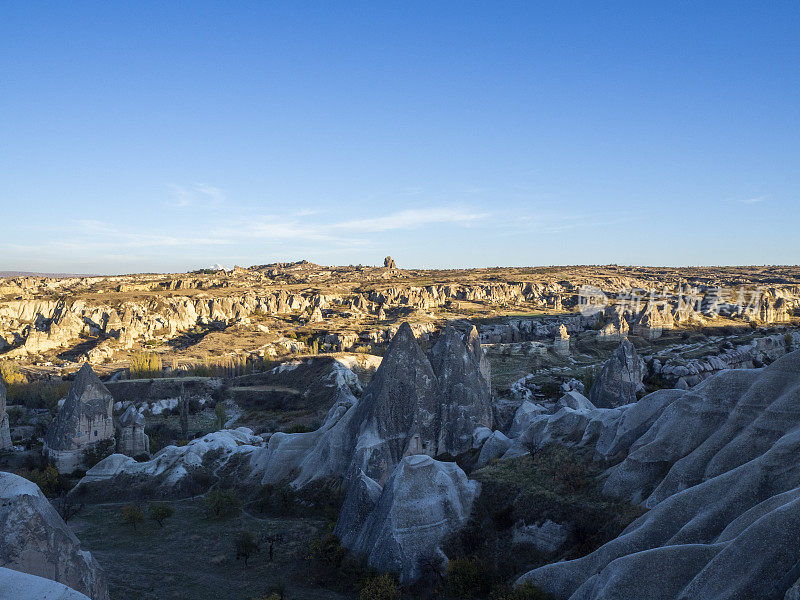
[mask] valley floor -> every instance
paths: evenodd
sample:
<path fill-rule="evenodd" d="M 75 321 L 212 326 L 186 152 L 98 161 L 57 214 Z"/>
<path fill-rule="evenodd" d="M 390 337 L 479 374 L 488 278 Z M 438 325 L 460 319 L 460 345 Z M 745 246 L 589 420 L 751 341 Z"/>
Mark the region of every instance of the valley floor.
<path fill-rule="evenodd" d="M 303 586 L 302 577 L 293 576 L 299 567 L 312 539 L 324 529 L 326 522 L 322 520 L 291 518 L 260 518 L 243 511 L 237 516 L 214 520 L 207 518 L 201 498 L 171 502 L 176 514 L 164 522 L 163 528 L 150 519 L 137 525 L 137 529 L 121 522 L 122 505 L 117 503 L 88 505 L 68 523 L 81 541 L 82 549 L 90 551 L 104 569 L 108 578 L 111 600 L 247 600 L 269 597 L 273 591 L 285 590 L 288 597 L 298 600 L 330 600 L 344 597 L 328 590 Z M 275 544 L 273 562 L 269 561 L 268 544 L 262 544 L 262 549 L 250 558 L 246 569 L 242 560 L 235 560 L 234 538 L 240 530 L 248 530 L 258 539 L 268 535 L 283 534 L 285 541 Z"/>

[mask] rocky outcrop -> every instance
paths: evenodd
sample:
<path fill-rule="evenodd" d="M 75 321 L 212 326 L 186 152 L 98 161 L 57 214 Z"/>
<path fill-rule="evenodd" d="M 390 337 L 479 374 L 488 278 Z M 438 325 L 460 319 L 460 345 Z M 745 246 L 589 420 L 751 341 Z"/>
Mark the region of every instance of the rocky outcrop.
<path fill-rule="evenodd" d="M 569 356 L 569 343 L 570 337 L 567 332 L 566 325 L 560 325 L 558 333 L 554 339 L 553 348 L 554 353 L 561 356 Z"/>
<path fill-rule="evenodd" d="M 0 566 L 0 599 L 5 600 L 90 600 L 87 596 L 60 583 L 40 577 L 5 568 Z"/>
<path fill-rule="evenodd" d="M 114 443 L 113 406 L 113 397 L 87 363 L 80 369 L 63 405 L 51 423 L 45 436 L 43 451 L 56 466 L 61 473 L 71 473 L 83 465 L 84 452 L 105 442 Z"/>
<path fill-rule="evenodd" d="M 387 256 L 384 260 L 384 265 L 383 263 L 384 268 L 394 269 L 397 267 L 396 266 L 395 262 L 391 256 Z"/>
<path fill-rule="evenodd" d="M 761 370 L 722 371 L 689 391 L 661 390 L 620 411 L 626 416 L 658 395 L 665 401 L 657 419 L 644 430 L 616 425 L 615 443 L 628 457 L 608 472 L 603 493 L 643 504 L 651 510 L 630 525 L 619 537 L 580 559 L 548 565 L 527 573 L 521 581 L 534 581 L 553 594 L 572 600 L 597 600 L 647 597 L 658 600 L 699 600 L 709 598 L 759 598 L 781 600 L 798 577 L 796 564 L 800 555 L 800 539 L 793 533 L 800 524 L 800 468 L 796 460 L 800 445 L 800 354 L 794 351 Z"/>
<path fill-rule="evenodd" d="M 12 448 L 12 442 L 10 434 L 9 419 L 6 409 L 6 389 L 1 379 L 0 382 L 0 451 Z"/>
<path fill-rule="evenodd" d="M 597 331 L 597 339 L 601 341 L 621 341 L 627 338 L 630 329 L 628 322 L 624 317 L 622 313 L 617 307 L 611 306 L 606 309 L 606 318 L 607 322 Z"/>
<path fill-rule="evenodd" d="M 260 437 L 254 436 L 252 430 L 243 427 L 233 430 L 222 430 L 191 441 L 185 446 L 167 446 L 154 455 L 150 461 L 139 462 L 122 454 L 113 454 L 105 458 L 91 468 L 70 493 L 78 497 L 91 497 L 94 501 L 161 497 L 166 498 L 180 498 L 206 491 L 193 489 L 192 484 L 193 476 L 207 468 L 210 472 L 217 472 L 228 464 L 234 457 L 241 456 L 248 458 L 263 441 Z"/>
<path fill-rule="evenodd" d="M 664 331 L 673 329 L 675 325 L 671 306 L 667 303 L 649 302 L 638 318 L 634 326 L 634 333 L 648 339 L 656 339 L 661 336 Z"/>
<path fill-rule="evenodd" d="M 149 439 L 145 432 L 146 420 L 144 414 L 137 411 L 135 407 L 131 405 L 125 411 L 119 419 L 119 429 L 117 443 L 117 449 L 119 453 L 132 457 L 136 457 L 145 454 L 149 454 Z"/>
<path fill-rule="evenodd" d="M 343 539 L 352 540 L 350 549 L 367 557 L 368 564 L 378 570 L 399 573 L 401 583 L 410 583 L 421 575 L 421 561 L 431 561 L 435 564 L 445 563 L 447 559 L 440 547 L 445 537 L 460 527 L 469 516 L 472 504 L 479 492 L 479 484 L 468 479 L 462 470 L 454 463 L 439 462 L 426 455 L 412 455 L 402 460 L 383 489 L 374 508 L 362 524 L 356 520 L 353 525 L 361 525 L 357 534 L 349 530 L 351 521 L 340 519 L 336 531 Z"/>
<path fill-rule="evenodd" d="M 0 472 L 0 561 L 4 567 L 61 583 L 95 600 L 108 600 L 107 583 L 102 569 L 89 552 L 80 549 L 80 543 L 36 485 L 31 482 L 13 474 Z M 3 596 L 21 582 L 31 585 L 29 589 L 60 590 L 64 598 L 75 598 L 80 596 L 69 594 L 62 588 L 32 579 L 15 577 L 5 573 L 10 580 L 9 587 L 2 586 L 4 574 L 0 573 L 0 596 L 14 598 L 26 596 Z"/>
<path fill-rule="evenodd" d="M 435 455 L 448 454 L 455 456 L 471 449 L 474 430 L 478 427 L 489 427 L 492 423 L 492 412 L 489 364 L 480 346 L 477 331 L 473 326 L 465 343 L 460 333 L 449 324 L 430 351 L 430 363 L 438 380 L 439 426 Z"/>
<path fill-rule="evenodd" d="M 631 403 L 636 401 L 638 393 L 645 390 L 642 382 L 646 369 L 644 362 L 639 356 L 631 342 L 627 338 L 604 364 L 589 393 L 588 400 L 597 407 L 610 408 Z"/>

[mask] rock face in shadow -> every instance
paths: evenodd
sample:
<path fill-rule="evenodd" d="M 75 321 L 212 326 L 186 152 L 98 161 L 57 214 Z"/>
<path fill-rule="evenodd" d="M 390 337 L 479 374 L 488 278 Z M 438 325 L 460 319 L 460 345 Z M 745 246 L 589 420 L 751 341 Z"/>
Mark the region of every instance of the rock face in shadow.
<path fill-rule="evenodd" d="M 431 350 L 430 357 L 423 352 L 406 322 L 398 329 L 379 367 L 360 399 L 333 409 L 319 431 L 306 434 L 275 434 L 266 449 L 255 452 L 250 463 L 265 483 L 283 480 L 297 474 L 291 484 L 298 487 L 323 476 L 342 476 L 347 488 L 346 499 L 335 529 L 345 547 L 365 555 L 374 568 L 399 571 L 405 583 L 419 576 L 419 559 L 446 560 L 438 548 L 444 536 L 458 528 L 466 519 L 478 488 L 455 463 L 441 463 L 431 457 L 441 454 L 457 454 L 472 449 L 474 430 L 492 425 L 491 399 L 488 366 L 474 328 L 465 339 L 453 327 L 447 327 Z"/>
<path fill-rule="evenodd" d="M 637 398 L 637 394 L 645 389 L 642 382 L 646 369 L 644 362 L 639 356 L 631 342 L 625 339 L 603 366 L 589 393 L 588 399 L 594 406 L 602 408 L 611 408 L 635 402 Z"/>
<path fill-rule="evenodd" d="M 799 577 L 800 541 L 796 533 L 800 523 L 800 373 L 800 352 L 793 352 L 761 370 L 722 371 L 689 391 L 665 390 L 644 397 L 636 404 L 618 409 L 625 415 L 657 395 L 664 402 L 658 417 L 643 433 L 636 427 L 616 427 L 613 445 L 628 457 L 608 472 L 603 493 L 642 503 L 651 510 L 626 528 L 623 534 L 583 558 L 545 566 L 525 574 L 520 581 L 534 581 L 556 596 L 573 600 L 617 600 L 643 598 L 658 600 L 698 600 L 710 598 L 752 598 L 780 600 Z"/>
<path fill-rule="evenodd" d="M 276 434 L 271 438 L 267 448 L 255 453 L 251 461 L 255 473 L 261 476 L 263 483 L 274 483 L 293 476 L 293 485 L 300 486 L 320 477 L 335 476 L 348 480 L 362 473 L 380 485 L 385 484 L 395 467 L 405 456 L 416 454 L 435 456 L 443 454 L 458 454 L 472 448 L 472 435 L 475 428 L 491 426 L 492 416 L 487 364 L 474 329 L 464 340 L 454 328 L 448 326 L 432 349 L 430 359 L 419 346 L 408 323 L 404 323 L 397 331 L 378 369 L 359 400 L 350 394 L 335 405 L 319 430 L 305 434 Z"/>
<path fill-rule="evenodd" d="M 456 464 L 440 462 L 424 455 L 413 455 L 403 459 L 382 490 L 375 507 L 362 523 L 354 522 L 351 526 L 341 517 L 335 530 L 354 552 L 365 555 L 369 565 L 379 570 L 399 573 L 402 584 L 412 582 L 420 576 L 420 561 L 430 560 L 437 564 L 447 560 L 439 547 L 446 536 L 457 529 L 467 520 L 474 500 L 479 492 L 479 483 L 470 480 Z"/>
<path fill-rule="evenodd" d="M 9 417 L 6 410 L 6 389 L 0 379 L 0 450 L 10 449 L 12 446 L 9 423 Z"/>
<path fill-rule="evenodd" d="M 80 549 L 80 543 L 36 485 L 25 479 L 13 474 L 0 472 L 0 561 L 4 567 L 61 583 L 95 600 L 108 600 L 107 586 L 104 572 L 89 552 Z M 59 588 L 38 582 L 44 588 Z M 0 597 L 4 597 L 5 587 L 0 587 Z M 80 597 L 76 594 L 65 598 Z"/>
<path fill-rule="evenodd" d="M 149 453 L 149 438 L 145 432 L 146 420 L 144 415 L 136 410 L 135 406 L 130 405 L 119 419 L 119 437 L 117 446 L 117 450 L 122 454 L 133 457 Z"/>
<path fill-rule="evenodd" d="M 478 427 L 489 427 L 492 423 L 492 412 L 490 382 L 488 371 L 488 363 L 480 347 L 477 330 L 473 327 L 465 344 L 460 333 L 449 324 L 431 349 L 430 356 L 431 365 L 438 380 L 439 428 L 437 439 L 436 455 L 449 454 L 455 456 L 471 449 L 474 430 Z"/>
<path fill-rule="evenodd" d="M 354 409 L 353 426 L 358 427 L 357 444 L 354 450 L 352 468 L 361 470 L 368 476 L 383 485 L 400 460 L 408 454 L 437 455 L 440 429 L 439 394 L 438 380 L 428 359 L 418 344 L 408 323 L 404 323 L 393 338 L 381 364 Z"/>
<path fill-rule="evenodd" d="M 63 405 L 51 423 L 44 438 L 44 452 L 55 464 L 60 473 L 70 473 L 83 466 L 83 456 L 85 451 L 107 440 L 114 441 L 113 407 L 113 397 L 96 375 L 87 362 L 79 371 Z"/>

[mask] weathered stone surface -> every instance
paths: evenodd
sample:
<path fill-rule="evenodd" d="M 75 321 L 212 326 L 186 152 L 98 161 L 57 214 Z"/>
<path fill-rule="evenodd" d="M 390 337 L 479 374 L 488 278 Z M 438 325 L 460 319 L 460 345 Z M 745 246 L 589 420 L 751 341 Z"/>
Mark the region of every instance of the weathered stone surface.
<path fill-rule="evenodd" d="M 570 347 L 569 343 L 570 337 L 564 324 L 561 324 L 554 340 L 553 347 L 554 353 L 563 356 L 568 356 Z"/>
<path fill-rule="evenodd" d="M 512 536 L 513 543 L 518 544 L 528 544 L 532 545 L 540 552 L 547 554 L 551 554 L 559 550 L 565 542 L 569 534 L 569 527 L 554 522 L 548 519 L 538 524 L 529 525 L 517 524 L 514 528 Z"/>
<path fill-rule="evenodd" d="M 70 473 L 82 466 L 84 451 L 106 440 L 114 441 L 113 408 L 113 397 L 96 375 L 89 364 L 85 364 L 78 373 L 63 405 L 51 423 L 44 438 L 44 452 L 62 473 Z"/>
<path fill-rule="evenodd" d="M 144 415 L 137 411 L 135 407 L 131 405 L 126 410 L 119 419 L 119 436 L 117 442 L 117 449 L 119 453 L 134 457 L 149 453 L 149 439 L 145 432 L 146 420 Z"/>
<path fill-rule="evenodd" d="M 637 398 L 637 393 L 642 392 L 644 388 L 642 381 L 646 371 L 645 363 L 639 356 L 631 342 L 626 339 L 605 363 L 591 389 L 588 398 L 593 405 L 602 408 L 611 408 L 635 402 Z"/>
<path fill-rule="evenodd" d="M 60 583 L 40 577 L 5 568 L 0 566 L 0 600 L 90 600 L 87 596 Z"/>
<path fill-rule="evenodd" d="M 478 342 L 477 332 L 473 326 L 467 345 L 457 330 L 448 325 L 431 350 L 430 355 L 431 366 L 438 379 L 439 417 L 439 429 L 435 455 L 448 454 L 455 456 L 469 450 L 472 445 L 473 432 L 476 427 L 490 427 L 492 423 L 491 393 L 488 372 L 488 364 Z"/>
<path fill-rule="evenodd" d="M 500 431 L 494 431 L 484 443 L 479 454 L 476 464 L 476 468 L 480 468 L 490 463 L 491 461 L 504 455 L 512 445 L 512 441 Z"/>
<path fill-rule="evenodd" d="M 800 524 L 800 467 L 796 459 L 800 448 L 800 352 L 793 352 L 762 370 L 722 371 L 689 391 L 667 390 L 648 395 L 638 403 L 621 409 L 630 420 L 624 428 L 617 425 L 613 446 L 628 451 L 628 457 L 609 472 L 604 492 L 643 503 L 651 510 L 629 526 L 621 535 L 584 558 L 548 565 L 530 572 L 521 579 L 535 581 L 559 597 L 581 600 L 652 598 L 666 600 L 699 600 L 709 598 L 759 598 L 781 600 L 798 578 L 797 563 L 800 552 L 800 540 L 795 533 Z M 642 434 L 640 425 L 660 410 L 660 415 Z M 645 408 L 645 402 L 653 405 L 636 418 L 632 411 Z"/>
<path fill-rule="evenodd" d="M 108 600 L 107 583 L 102 569 L 89 552 L 81 550 L 80 543 L 36 485 L 16 475 L 0 472 L 0 559 L 4 567 L 59 582 L 96 600 Z M 4 588 L 0 588 L 0 597 L 4 596 Z M 31 581 L 32 585 L 48 586 Z"/>
<path fill-rule="evenodd" d="M 167 446 L 154 455 L 150 461 L 140 462 L 122 454 L 112 454 L 87 471 L 85 475 L 70 493 L 89 496 L 95 499 L 115 500 L 145 497 L 181 497 L 192 495 L 197 491 L 189 489 L 192 474 L 203 467 L 206 456 L 210 454 L 214 459 L 207 464 L 212 471 L 222 468 L 234 457 L 240 454 L 250 456 L 263 441 L 260 437 L 254 436 L 252 430 L 243 427 L 233 430 L 222 430 L 191 441 L 185 446 Z"/>
<path fill-rule="evenodd" d="M 6 410 L 6 389 L 1 379 L 0 382 L 0 451 L 10 449 L 12 446 L 9 423 L 9 417 Z"/>
<path fill-rule="evenodd" d="M 469 480 L 461 469 L 454 463 L 443 463 L 424 455 L 414 455 L 403 459 L 382 491 L 376 506 L 359 530 L 351 549 L 366 556 L 369 565 L 379 570 L 398 572 L 402 583 L 409 583 L 420 576 L 420 560 L 428 559 L 438 563 L 447 561 L 440 547 L 445 537 L 464 523 L 468 517 L 474 500 L 479 492 L 479 483 Z"/>
<path fill-rule="evenodd" d="M 384 265 L 382 265 L 386 268 L 395 269 L 396 267 L 395 262 L 392 258 L 391 256 L 387 256 L 384 260 Z"/>

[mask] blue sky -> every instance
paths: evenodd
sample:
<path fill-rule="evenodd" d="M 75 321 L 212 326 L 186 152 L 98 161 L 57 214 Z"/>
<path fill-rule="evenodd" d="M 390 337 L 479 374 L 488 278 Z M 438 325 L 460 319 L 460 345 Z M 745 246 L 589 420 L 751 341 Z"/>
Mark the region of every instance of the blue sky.
<path fill-rule="evenodd" d="M 218 263 L 248 265 L 304 258 L 324 264 L 377 264 L 390 253 L 401 267 L 448 267 L 609 263 L 663 265 L 800 263 L 800 3 L 561 2 L 0 2 L 0 269 L 106 273 L 185 270 Z"/>

